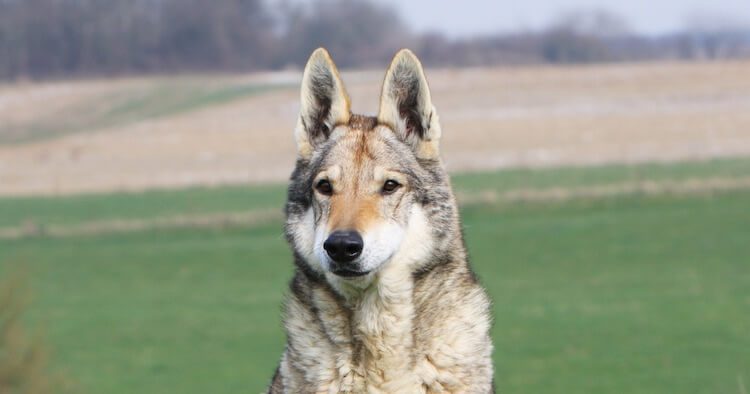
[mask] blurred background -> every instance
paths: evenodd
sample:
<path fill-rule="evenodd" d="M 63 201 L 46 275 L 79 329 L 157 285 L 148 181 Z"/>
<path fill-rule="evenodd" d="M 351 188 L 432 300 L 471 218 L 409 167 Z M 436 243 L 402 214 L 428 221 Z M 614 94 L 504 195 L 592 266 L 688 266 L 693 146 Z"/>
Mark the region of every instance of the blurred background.
<path fill-rule="evenodd" d="M 544 0 L 508 1 L 184 0 L 0 0 L 0 393 L 214 393 L 259 392 L 265 388 L 284 348 L 279 309 L 292 271 L 291 256 L 282 234 L 285 183 L 294 163 L 293 127 L 296 122 L 301 69 L 312 50 L 324 45 L 341 69 L 356 112 L 374 114 L 385 67 L 398 48 L 410 47 L 423 62 L 444 130 L 443 155 L 459 199 L 473 264 L 493 297 L 496 382 L 501 393 L 747 393 L 750 388 L 750 4 L 745 0 L 686 1 Z"/>

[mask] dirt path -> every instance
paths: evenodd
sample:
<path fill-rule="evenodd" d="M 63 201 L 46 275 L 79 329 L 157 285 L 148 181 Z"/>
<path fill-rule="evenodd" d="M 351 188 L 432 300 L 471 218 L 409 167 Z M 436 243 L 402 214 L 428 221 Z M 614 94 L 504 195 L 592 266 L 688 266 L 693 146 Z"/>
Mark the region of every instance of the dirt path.
<path fill-rule="evenodd" d="M 443 126 L 444 134 L 443 151 L 449 170 L 463 170 L 656 161 L 672 161 L 750 155 L 750 61 L 737 63 L 618 65 L 560 68 L 542 67 L 518 69 L 427 70 Z M 280 181 L 288 176 L 295 156 L 291 134 L 298 110 L 296 89 L 283 89 L 155 118 L 93 128 L 70 135 L 25 143 L 0 145 L 0 195 L 48 195 L 233 183 Z M 36 120 L 81 116 L 90 104 L 140 89 L 153 81 L 140 79 L 96 82 L 69 83 L 16 86 L 0 86 L 0 131 L 34 126 Z M 344 73 L 356 112 L 374 113 L 382 71 Z M 299 77 L 295 72 L 219 78 L 223 84 L 228 81 L 295 84 Z"/>

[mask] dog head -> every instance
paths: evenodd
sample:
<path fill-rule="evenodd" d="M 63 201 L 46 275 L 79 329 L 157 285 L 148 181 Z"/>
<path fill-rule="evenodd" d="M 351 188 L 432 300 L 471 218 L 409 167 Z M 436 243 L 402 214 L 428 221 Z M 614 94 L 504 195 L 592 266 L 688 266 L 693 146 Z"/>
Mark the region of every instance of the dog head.
<path fill-rule="evenodd" d="M 350 101 L 338 72 L 328 53 L 323 49 L 317 49 L 311 56 L 304 71 L 301 92 L 301 110 L 295 134 L 298 150 L 297 166 L 292 177 L 287 208 L 287 235 L 298 257 L 309 268 L 333 280 L 366 281 L 388 264 L 414 266 L 427 258 L 446 229 L 439 227 L 454 218 L 453 199 L 437 153 L 441 131 L 421 64 L 411 51 L 402 50 L 394 58 L 386 73 L 381 94 L 378 117 L 354 116 L 350 110 Z M 446 208 L 441 210 L 427 209 L 430 205 Z"/>

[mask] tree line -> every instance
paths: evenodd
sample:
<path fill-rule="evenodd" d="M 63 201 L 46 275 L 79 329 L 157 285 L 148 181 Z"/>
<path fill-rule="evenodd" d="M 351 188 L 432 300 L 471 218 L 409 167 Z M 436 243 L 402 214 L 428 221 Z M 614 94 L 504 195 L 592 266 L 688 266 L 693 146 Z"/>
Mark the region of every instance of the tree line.
<path fill-rule="evenodd" d="M 311 51 L 318 46 L 328 47 L 341 67 L 359 67 L 385 63 L 399 47 L 412 47 L 430 66 L 479 66 L 500 64 L 569 63 L 633 60 L 750 57 L 750 33 L 744 28 L 703 28 L 657 37 L 646 37 L 632 33 L 624 20 L 606 11 L 588 10 L 564 15 L 552 25 L 540 31 L 492 35 L 467 39 L 451 39 L 438 32 L 416 34 L 392 8 L 364 0 L 313 0 L 305 3 L 286 1 L 268 3 L 262 0 L 139 0 L 117 1 L 85 0 L 0 0 L 0 79 L 77 77 L 153 73 L 262 70 L 301 66 Z"/>

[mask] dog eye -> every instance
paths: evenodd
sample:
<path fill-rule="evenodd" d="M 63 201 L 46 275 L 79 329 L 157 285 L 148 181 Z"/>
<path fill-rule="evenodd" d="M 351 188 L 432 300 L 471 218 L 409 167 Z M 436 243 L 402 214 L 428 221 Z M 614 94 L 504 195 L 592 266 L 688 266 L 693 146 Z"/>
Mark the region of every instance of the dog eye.
<path fill-rule="evenodd" d="M 382 192 L 385 194 L 390 194 L 396 191 L 401 185 L 401 184 L 394 180 L 387 180 L 384 184 L 382 188 Z"/>
<path fill-rule="evenodd" d="M 333 189 L 331 184 L 329 180 L 323 179 L 322 179 L 316 184 L 315 188 L 318 192 L 324 195 L 330 196 L 333 192 Z"/>

